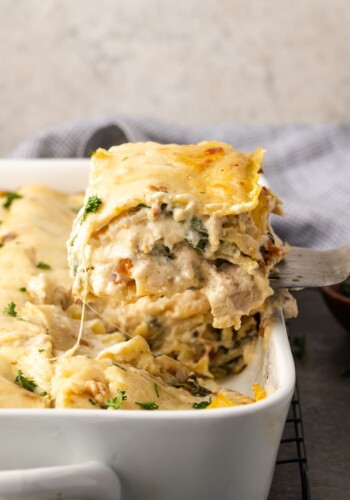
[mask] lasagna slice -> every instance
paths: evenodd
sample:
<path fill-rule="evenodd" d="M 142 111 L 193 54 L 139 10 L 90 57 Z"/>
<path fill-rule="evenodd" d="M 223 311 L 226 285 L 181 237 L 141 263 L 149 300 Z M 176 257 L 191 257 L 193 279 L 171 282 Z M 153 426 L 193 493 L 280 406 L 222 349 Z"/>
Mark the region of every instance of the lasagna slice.
<path fill-rule="evenodd" d="M 92 158 L 92 169 L 83 207 L 76 218 L 68 247 L 70 269 L 74 278 L 73 293 L 85 301 L 109 297 L 120 303 L 133 303 L 144 297 L 156 300 L 189 290 L 199 291 L 208 301 L 213 319 L 213 328 L 240 328 L 242 317 L 255 313 L 272 293 L 268 279 L 270 268 L 283 257 L 283 245 L 269 225 L 268 217 L 271 212 L 279 212 L 279 202 L 273 194 L 258 183 L 264 151 L 259 150 L 251 154 L 239 153 L 227 144 L 216 142 L 203 142 L 196 145 L 163 145 L 155 143 L 142 143 L 126 144 L 106 150 L 98 149 Z"/>

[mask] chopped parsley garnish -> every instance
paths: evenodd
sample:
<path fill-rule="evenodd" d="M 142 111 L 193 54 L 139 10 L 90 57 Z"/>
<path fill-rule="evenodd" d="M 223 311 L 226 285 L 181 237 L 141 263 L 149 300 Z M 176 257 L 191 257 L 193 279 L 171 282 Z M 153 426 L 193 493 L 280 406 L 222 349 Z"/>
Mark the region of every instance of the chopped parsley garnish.
<path fill-rule="evenodd" d="M 15 309 L 16 308 L 16 304 L 14 302 L 10 302 L 4 309 L 3 312 L 8 315 L 14 317 L 18 316 L 17 315 L 17 313 Z"/>
<path fill-rule="evenodd" d="M 115 409 L 119 409 L 121 406 L 124 400 L 128 399 L 127 398 L 126 392 L 119 389 L 118 390 L 118 394 L 116 397 L 107 399 L 104 405 L 100 404 L 95 400 L 90 398 L 89 397 L 89 402 L 94 406 L 99 405 L 101 409 L 106 409 L 109 407 Z"/>
<path fill-rule="evenodd" d="M 127 399 L 127 395 L 126 395 L 125 391 L 118 389 L 118 395 L 114 398 L 108 398 L 105 404 L 106 407 L 110 407 L 114 409 L 119 409 L 121 406 L 123 402 L 123 401 Z"/>
<path fill-rule="evenodd" d="M 27 288 L 25 287 L 20 287 L 19 290 L 21 292 L 26 292 L 27 290 Z"/>
<path fill-rule="evenodd" d="M 35 392 L 37 385 L 35 381 L 24 376 L 22 370 L 17 370 L 17 375 L 14 383 L 21 387 L 30 392 Z"/>
<path fill-rule="evenodd" d="M 50 265 L 46 263 L 41 261 L 42 262 L 40 262 L 35 266 L 38 268 L 44 270 L 50 270 L 51 268 L 51 266 Z"/>
<path fill-rule="evenodd" d="M 96 150 L 89 150 L 89 153 L 88 153 L 91 158 L 96 152 Z"/>
<path fill-rule="evenodd" d="M 112 363 L 115 367 L 116 366 L 124 371 L 127 371 L 127 369 L 119 364 L 113 360 Z"/>
<path fill-rule="evenodd" d="M 23 197 L 22 196 L 16 193 L 12 192 L 8 192 L 6 193 L 2 193 L 1 196 L 2 197 L 6 198 L 2 206 L 6 209 L 9 209 L 15 199 L 19 199 Z"/>
<path fill-rule="evenodd" d="M 149 401 L 145 402 L 142 403 L 140 402 L 135 402 L 135 404 L 139 406 L 144 410 L 156 410 L 160 407 L 154 402 L 152 401 Z"/>
<path fill-rule="evenodd" d="M 44 349 L 38 349 L 39 354 L 40 353 L 44 352 Z"/>
<path fill-rule="evenodd" d="M 83 221 L 85 220 L 88 213 L 94 213 L 98 211 L 101 204 L 102 204 L 102 200 L 96 195 L 93 195 L 89 197 L 84 209 L 82 220 Z"/>
<path fill-rule="evenodd" d="M 40 393 L 39 396 L 43 397 L 47 395 L 47 393 L 48 392 L 44 391 Z"/>
<path fill-rule="evenodd" d="M 158 398 L 159 396 L 159 388 L 157 384 L 158 383 L 155 383 L 153 384 L 155 392 L 157 396 Z"/>
<path fill-rule="evenodd" d="M 202 401 L 198 403 L 196 402 L 192 405 L 194 409 L 204 409 L 208 407 L 211 403 L 211 399 L 208 400 L 210 401 Z"/>

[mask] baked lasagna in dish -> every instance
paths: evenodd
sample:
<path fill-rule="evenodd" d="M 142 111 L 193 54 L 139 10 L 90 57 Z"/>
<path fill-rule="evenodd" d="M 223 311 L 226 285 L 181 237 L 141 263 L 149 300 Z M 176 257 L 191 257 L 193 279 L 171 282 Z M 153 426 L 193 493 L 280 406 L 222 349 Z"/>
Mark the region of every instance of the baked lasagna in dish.
<path fill-rule="evenodd" d="M 75 216 L 83 202 L 83 196 L 63 194 L 42 186 L 28 186 L 15 193 L 0 193 L 0 283 L 0 408 L 63 408 L 156 410 L 161 409 L 195 409 L 253 403 L 253 399 L 237 392 L 223 389 L 212 379 L 202 378 L 177 360 L 165 355 L 154 356 L 146 339 L 136 333 L 133 338 L 103 316 L 102 304 L 96 304 L 102 315 L 89 308 L 82 319 L 82 303 L 76 300 L 71 293 L 72 281 L 69 275 L 65 244 Z M 74 355 L 67 355 L 77 341 L 82 325 L 82 338 Z"/>
<path fill-rule="evenodd" d="M 74 408 L 116 410 L 155 410 L 204 409 L 249 404 L 265 396 L 265 391 L 256 384 L 250 396 L 221 387 L 219 378 L 241 371 L 253 358 L 258 335 L 262 335 L 268 322 L 272 302 L 277 300 L 267 282 L 270 268 L 284 256 L 285 248 L 267 222 L 270 211 L 280 213 L 279 202 L 271 192 L 257 184 L 262 152 L 246 155 L 235 152 L 230 146 L 220 143 L 203 143 L 192 146 L 145 144 L 125 144 L 107 151 L 100 149 L 94 154 L 90 185 L 85 195 L 67 195 L 42 186 L 27 186 L 14 193 L 0 192 L 0 408 Z M 289 313 L 294 313 L 294 303 L 288 294 L 284 293 L 282 303 L 291 305 Z"/>

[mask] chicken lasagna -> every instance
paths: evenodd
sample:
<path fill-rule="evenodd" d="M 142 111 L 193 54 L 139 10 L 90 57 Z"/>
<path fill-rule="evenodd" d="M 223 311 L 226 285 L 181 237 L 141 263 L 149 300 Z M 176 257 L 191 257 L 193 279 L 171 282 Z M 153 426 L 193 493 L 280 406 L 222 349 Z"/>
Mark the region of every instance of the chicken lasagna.
<path fill-rule="evenodd" d="M 263 332 L 271 301 L 268 272 L 283 256 L 285 248 L 268 223 L 269 212 L 280 212 L 279 202 L 271 192 L 257 184 L 263 152 L 242 155 L 223 143 L 203 143 L 191 146 L 148 144 L 123 144 L 106 151 L 100 148 L 93 156 L 90 184 L 85 195 L 67 195 L 42 186 L 27 186 L 14 193 L 0 192 L 0 408 L 74 408 L 116 410 L 206 409 L 252 403 L 266 394 L 257 384 L 250 397 L 221 387 L 219 378 L 239 372 L 251 361 L 259 333 Z"/>

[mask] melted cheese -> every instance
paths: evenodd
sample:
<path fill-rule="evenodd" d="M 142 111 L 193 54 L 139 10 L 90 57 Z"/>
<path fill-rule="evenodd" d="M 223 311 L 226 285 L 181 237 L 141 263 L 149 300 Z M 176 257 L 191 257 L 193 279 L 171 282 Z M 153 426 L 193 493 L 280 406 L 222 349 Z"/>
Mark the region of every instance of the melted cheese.
<path fill-rule="evenodd" d="M 239 153 L 227 144 L 213 141 L 200 143 L 196 145 L 161 145 L 153 142 L 143 143 L 131 143 L 111 148 L 107 151 L 101 148 L 93 155 L 89 189 L 86 194 L 86 201 L 91 194 L 96 194 L 104 201 L 104 205 L 99 212 L 96 223 L 106 224 L 109 218 L 117 215 L 122 211 L 149 200 L 155 196 L 162 198 L 168 193 L 175 198 L 187 202 L 189 197 L 198 201 L 199 213 L 208 215 L 214 212 L 219 215 L 236 214 L 251 210 L 256 207 L 261 188 L 258 184 L 258 174 L 264 154 L 262 149 L 252 154 Z"/>

